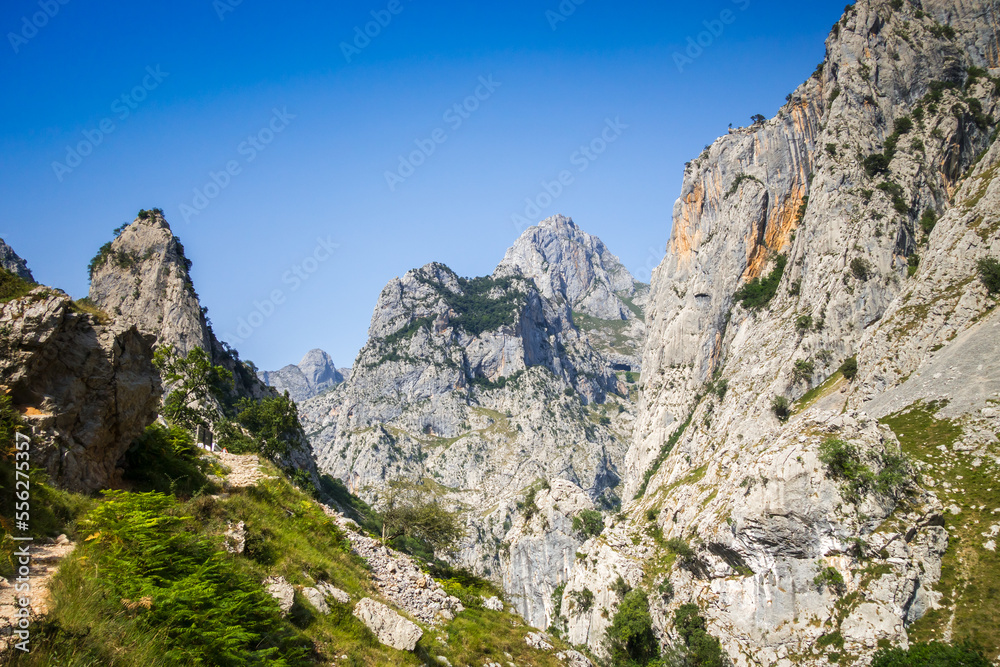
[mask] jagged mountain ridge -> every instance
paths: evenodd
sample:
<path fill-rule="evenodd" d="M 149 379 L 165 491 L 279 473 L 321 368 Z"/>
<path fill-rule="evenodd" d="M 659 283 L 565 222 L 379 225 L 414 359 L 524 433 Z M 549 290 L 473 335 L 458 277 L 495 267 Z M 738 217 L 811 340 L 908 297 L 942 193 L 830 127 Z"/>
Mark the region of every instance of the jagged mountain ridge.
<path fill-rule="evenodd" d="M 262 371 L 257 374 L 262 382 L 281 393 L 288 391 L 292 400 L 299 402 L 309 399 L 343 382 L 345 369 L 338 369 L 329 355 L 324 350 L 314 349 L 307 353 L 297 365 L 290 364 L 276 371 Z"/>
<path fill-rule="evenodd" d="M 589 335 L 575 326 L 571 305 L 586 296 L 583 291 L 571 297 L 565 288 L 573 281 L 547 282 L 553 298 L 547 298 L 535 281 L 524 276 L 521 260 L 533 239 L 562 235 L 562 242 L 575 244 L 581 233 L 570 220 L 558 217 L 526 231 L 516 246 L 525 252 L 510 252 L 491 277 L 467 280 L 440 264 L 429 264 L 389 283 L 380 296 L 369 329 L 370 339 L 355 362 L 350 379 L 324 395 L 304 402 L 300 408 L 322 471 L 345 480 L 351 490 L 373 501 L 390 481 L 402 479 L 427 485 L 448 502 L 469 508 L 470 538 L 459 555 L 461 563 L 503 582 L 523 615 L 535 624 L 545 615 L 540 599 L 549 594 L 581 538 L 571 528 L 571 514 L 552 515 L 551 530 L 525 534 L 515 505 L 530 487 L 557 478 L 566 480 L 564 512 L 600 503 L 617 504 L 618 467 L 632 421 L 629 378 L 591 345 Z M 612 280 L 602 264 L 614 265 L 619 286 L 605 293 L 635 294 L 635 282 L 599 241 L 587 236 L 588 244 L 550 264 L 552 275 L 570 275 L 586 261 L 598 268 L 582 272 L 593 285 Z M 641 321 L 630 308 L 616 315 Z"/>
<path fill-rule="evenodd" d="M 952 401 L 937 417 L 959 420 L 968 440 L 958 444 L 987 462 L 996 458 L 991 386 L 983 381 L 1000 372 L 989 363 L 959 365 L 961 348 L 951 349 L 955 366 L 935 365 L 933 354 L 948 344 L 978 349 L 996 319 L 980 321 L 993 305 L 976 276 L 976 259 L 997 255 L 996 148 L 983 152 L 996 135 L 997 92 L 997 42 L 994 30 L 995 2 L 888 2 L 864 0 L 849 8 L 827 40 L 827 59 L 774 119 L 730 132 L 687 167 L 666 257 L 654 274 L 648 309 L 639 418 L 623 473 L 627 519 L 581 547 L 562 601 L 569 639 L 598 648 L 618 600 L 608 585 L 617 575 L 653 591 L 670 582 L 673 596 L 651 597 L 656 627 L 669 634 L 674 608 L 696 601 L 736 665 L 827 665 L 823 642 L 832 642 L 842 664 L 862 664 L 880 641 L 903 644 L 913 626 L 921 637 L 951 638 L 918 619 L 950 613 L 936 590 L 956 529 L 943 511 L 944 491 L 920 487 L 903 507 L 873 492 L 853 503 L 819 459 L 819 447 L 832 436 L 854 444 L 877 470 L 897 447 L 899 418 L 877 422 L 920 401 Z M 757 308 L 739 304 L 735 294 L 754 279 L 773 277 L 774 296 Z M 838 608 L 836 595 L 814 583 L 822 568 L 833 568 L 853 597 Z M 683 540 L 695 553 L 688 566 L 663 567 L 667 539 Z M 775 396 L 797 399 L 813 389 L 786 426 L 771 411 Z M 836 374 L 842 362 L 857 354 L 860 370 L 854 385 Z M 956 375 L 962 368 L 978 399 L 957 401 Z M 571 601 L 586 588 L 597 598 L 591 611 L 576 611 Z M 965 558 L 990 559 L 988 551 L 974 544 L 964 548 Z M 903 381 L 898 399 L 879 398 Z M 904 450 L 913 453 L 914 443 L 903 436 Z M 922 377 L 921 364 L 938 370 Z"/>

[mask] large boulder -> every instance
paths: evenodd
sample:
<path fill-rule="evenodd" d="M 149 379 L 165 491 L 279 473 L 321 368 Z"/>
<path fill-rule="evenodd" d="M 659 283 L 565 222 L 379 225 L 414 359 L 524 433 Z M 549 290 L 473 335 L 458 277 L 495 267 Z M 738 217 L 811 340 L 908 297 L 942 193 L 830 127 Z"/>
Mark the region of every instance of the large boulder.
<path fill-rule="evenodd" d="M 7 392 L 32 429 L 32 465 L 44 467 L 57 484 L 84 493 L 114 484 L 121 472 L 115 467 L 129 446 L 156 418 L 162 391 L 158 373 L 152 364 L 152 338 L 142 334 L 133 326 L 126 327 L 106 320 L 101 316 L 83 313 L 65 294 L 39 286 L 26 297 L 0 304 L 0 389 Z"/>
<path fill-rule="evenodd" d="M 385 605 L 368 598 L 363 598 L 355 607 L 353 614 L 363 622 L 376 636 L 381 643 L 399 650 L 413 651 L 423 632 L 416 624 L 403 617 Z"/>

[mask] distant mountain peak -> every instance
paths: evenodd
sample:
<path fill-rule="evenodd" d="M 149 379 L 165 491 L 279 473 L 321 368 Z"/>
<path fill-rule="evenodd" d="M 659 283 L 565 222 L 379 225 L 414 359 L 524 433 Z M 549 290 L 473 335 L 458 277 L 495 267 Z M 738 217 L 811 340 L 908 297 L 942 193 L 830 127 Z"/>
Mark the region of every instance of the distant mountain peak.
<path fill-rule="evenodd" d="M 16 254 L 12 248 L 0 237 L 0 267 L 22 278 L 31 282 L 35 282 L 25 260 Z"/>
<path fill-rule="evenodd" d="M 637 282 L 616 256 L 611 253 L 601 239 L 582 230 L 570 217 L 555 215 L 524 231 L 508 250 L 497 269 L 498 273 L 507 273 L 512 268 L 536 283 L 542 295 L 557 302 L 568 303 L 572 309 L 600 319 L 611 320 L 626 320 L 635 318 L 639 315 L 622 300 L 636 296 Z"/>
<path fill-rule="evenodd" d="M 344 381 L 344 375 L 336 366 L 329 354 L 320 349 L 313 349 L 306 353 L 298 365 L 290 364 L 277 371 L 260 371 L 259 376 L 264 383 L 280 392 L 288 391 L 290 397 L 297 402 L 307 400 Z"/>

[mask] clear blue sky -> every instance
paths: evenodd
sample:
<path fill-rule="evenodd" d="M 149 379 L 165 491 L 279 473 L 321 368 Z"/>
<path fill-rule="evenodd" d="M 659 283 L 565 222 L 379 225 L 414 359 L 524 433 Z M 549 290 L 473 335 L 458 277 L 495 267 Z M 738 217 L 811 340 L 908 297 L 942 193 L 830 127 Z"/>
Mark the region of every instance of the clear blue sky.
<path fill-rule="evenodd" d="M 640 279 L 662 259 L 684 165 L 732 124 L 744 125 L 755 112 L 772 116 L 823 57 L 825 37 L 843 10 L 843 0 L 802 3 L 732 0 L 693 3 L 563 2 L 573 13 L 555 23 L 560 1 L 481 3 L 416 0 L 276 3 L 262 0 L 184 0 L 168 3 L 61 0 L 8 0 L 0 11 L 0 75 L 7 91 L 0 115 L 0 234 L 28 261 L 37 280 L 81 297 L 88 291 L 86 264 L 117 227 L 143 208 L 161 207 L 194 262 L 194 281 L 219 335 L 264 369 L 297 361 L 310 347 L 322 347 L 347 366 L 365 341 L 372 309 L 385 282 L 429 261 L 442 261 L 464 276 L 489 274 L 520 231 L 510 220 L 566 169 L 574 179 L 536 218 L 563 213 L 603 240 Z M 384 174 L 436 135 L 435 151 L 391 190 Z M 680 71 L 673 56 L 722 15 L 704 52 Z M 603 133 L 608 118 L 628 126 L 595 160 L 575 153 Z M 277 289 L 283 298 L 269 318 L 255 317 L 252 335 L 236 343 L 238 324 Z M 342 46 L 374 17 L 386 23 L 364 48 L 345 55 Z M 225 184 L 197 215 L 183 215 L 213 173 Z M 326 261 L 314 261 L 320 238 L 340 245 Z M 464 117 L 448 110 L 478 92 L 481 98 Z M 89 156 L 67 157 L 67 147 L 82 143 Z M 500 84 L 490 93 L 479 77 Z M 102 124 L 112 131 L 96 142 Z M 237 174 L 219 177 L 229 164 Z"/>

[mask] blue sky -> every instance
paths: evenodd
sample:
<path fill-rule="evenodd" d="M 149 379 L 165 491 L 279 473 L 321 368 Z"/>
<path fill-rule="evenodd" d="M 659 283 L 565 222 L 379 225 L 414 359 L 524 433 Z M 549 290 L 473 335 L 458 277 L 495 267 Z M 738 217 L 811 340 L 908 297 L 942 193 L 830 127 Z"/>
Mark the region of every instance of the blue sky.
<path fill-rule="evenodd" d="M 442 261 L 462 275 L 488 275 L 520 232 L 513 215 L 544 217 L 561 212 L 601 239 L 643 280 L 663 256 L 684 165 L 725 130 L 759 112 L 771 117 L 823 57 L 825 37 L 843 10 L 843 0 L 802 3 L 730 0 L 680 4 L 563 0 L 485 4 L 406 0 L 278 3 L 259 0 L 191 0 L 145 3 L 69 0 L 10 0 L 0 11 L 0 76 L 8 93 L 0 104 L 0 235 L 27 259 L 37 280 L 81 297 L 88 291 L 86 264 L 117 227 L 143 208 L 161 207 L 194 263 L 193 278 L 217 333 L 264 369 L 295 362 L 311 347 L 326 348 L 340 365 L 349 365 L 365 340 L 372 309 L 385 282 L 429 261 Z M 701 32 L 702 53 L 679 68 L 676 59 Z"/>

